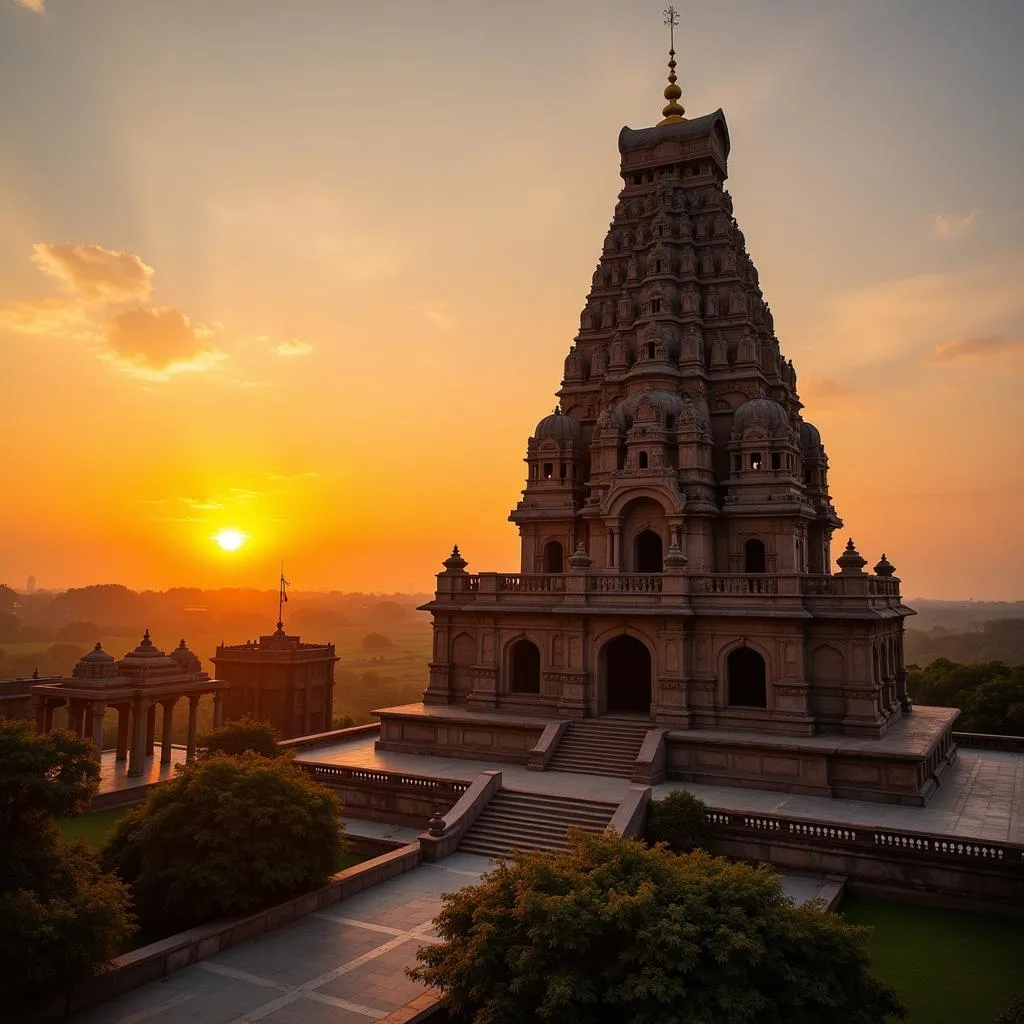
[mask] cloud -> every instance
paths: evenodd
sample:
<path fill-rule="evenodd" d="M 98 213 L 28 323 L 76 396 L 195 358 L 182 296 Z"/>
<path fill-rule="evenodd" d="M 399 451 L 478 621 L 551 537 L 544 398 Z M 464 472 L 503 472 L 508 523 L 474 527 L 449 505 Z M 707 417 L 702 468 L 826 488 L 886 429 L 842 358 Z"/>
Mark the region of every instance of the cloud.
<path fill-rule="evenodd" d="M 60 297 L 52 297 L 36 300 L 16 301 L 0 308 L 0 327 L 24 333 L 65 335 L 83 332 L 90 333 L 91 319 L 77 300 Z"/>
<path fill-rule="evenodd" d="M 946 239 L 962 236 L 969 231 L 981 213 L 981 209 L 975 209 L 964 215 L 948 214 L 932 214 L 930 218 L 932 226 L 932 232 L 935 237 Z"/>
<path fill-rule="evenodd" d="M 987 335 L 952 339 L 936 347 L 927 358 L 929 362 L 977 361 L 987 359 L 1005 353 L 1013 354 L 1024 348 L 1024 336 Z"/>
<path fill-rule="evenodd" d="M 424 318 L 434 326 L 442 330 L 448 330 L 458 325 L 458 319 L 446 302 L 440 301 L 426 305 L 422 311 Z"/>
<path fill-rule="evenodd" d="M 225 508 L 222 503 L 212 499 L 197 499 L 182 497 L 180 500 L 190 508 L 199 511 L 206 511 L 219 510 Z"/>
<path fill-rule="evenodd" d="M 45 0 L 15 0 L 19 5 L 29 10 L 40 14 L 45 13 Z"/>
<path fill-rule="evenodd" d="M 274 350 L 279 355 L 283 357 L 298 357 L 306 355 L 313 351 L 313 345 L 295 338 L 289 338 L 277 345 Z"/>
<path fill-rule="evenodd" d="M 153 270 L 135 255 L 106 249 L 97 245 L 35 243 L 33 260 L 44 273 L 60 282 L 66 290 L 77 296 L 83 303 L 99 305 L 148 301 L 152 291 L 151 281 Z"/>
<path fill-rule="evenodd" d="M 151 380 L 166 380 L 179 372 L 207 370 L 224 356 L 213 343 L 213 332 L 202 324 L 194 323 L 179 310 L 171 307 L 140 307 L 114 315 L 106 321 L 104 333 L 107 349 L 103 356 L 126 372 Z"/>

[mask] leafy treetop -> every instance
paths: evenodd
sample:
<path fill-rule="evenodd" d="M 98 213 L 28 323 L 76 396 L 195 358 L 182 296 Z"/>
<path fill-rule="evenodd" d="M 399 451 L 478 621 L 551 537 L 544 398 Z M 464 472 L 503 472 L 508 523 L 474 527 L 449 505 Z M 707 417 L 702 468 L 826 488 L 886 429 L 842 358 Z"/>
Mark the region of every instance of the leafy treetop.
<path fill-rule="evenodd" d="M 240 719 L 229 723 L 199 738 L 197 742 L 199 757 L 206 757 L 218 755 L 239 756 L 249 751 L 268 758 L 278 757 L 281 752 L 278 746 L 278 734 L 269 722 L 259 721 L 248 715 Z"/>

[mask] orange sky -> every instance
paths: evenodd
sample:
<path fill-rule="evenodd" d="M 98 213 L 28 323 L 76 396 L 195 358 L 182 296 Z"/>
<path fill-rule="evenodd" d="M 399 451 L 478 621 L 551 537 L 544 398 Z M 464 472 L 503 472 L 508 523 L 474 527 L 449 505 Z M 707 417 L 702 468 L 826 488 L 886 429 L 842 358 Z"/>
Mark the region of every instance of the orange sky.
<path fill-rule="evenodd" d="M 301 589 L 423 590 L 456 540 L 475 570 L 517 570 L 517 535 L 506 519 L 523 483 L 525 439 L 550 407 L 618 189 L 617 129 L 655 123 L 665 60 L 659 8 L 605 2 L 495 6 L 445 0 L 425 20 L 424 5 L 252 0 L 0 0 L 0 300 L 7 489 L 0 507 L 0 582 L 56 587 L 118 581 L 133 587 L 273 585 L 280 557 Z M 859 550 L 873 562 L 884 548 L 912 596 L 1012 599 L 1022 594 L 1024 272 L 1020 47 L 1024 20 L 1019 4 L 873 0 L 823 14 L 817 2 L 733 0 L 685 13 L 679 44 L 684 102 L 692 115 L 723 106 L 733 137 L 729 187 L 784 348 L 800 373 L 799 391 L 829 450 L 836 506 Z M 238 552 L 223 553 L 210 538 L 226 526 L 250 535 Z"/>

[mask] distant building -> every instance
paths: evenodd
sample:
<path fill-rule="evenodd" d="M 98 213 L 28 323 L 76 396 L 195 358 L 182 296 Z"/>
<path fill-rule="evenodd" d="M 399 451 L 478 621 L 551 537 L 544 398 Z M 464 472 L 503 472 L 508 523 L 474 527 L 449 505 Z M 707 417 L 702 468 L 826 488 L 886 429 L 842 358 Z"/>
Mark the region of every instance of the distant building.
<path fill-rule="evenodd" d="M 228 722 L 248 715 L 257 719 L 270 722 L 283 739 L 327 731 L 331 728 L 335 663 L 339 660 L 333 644 L 303 643 L 298 635 L 287 635 L 280 621 L 274 634 L 260 636 L 258 641 L 235 645 L 220 644 L 213 659 L 218 679 L 230 685 L 226 698 L 225 718 Z"/>
<path fill-rule="evenodd" d="M 54 710 L 67 705 L 68 728 L 78 736 L 92 739 L 98 756 L 102 747 L 103 719 L 108 706 L 118 710 L 116 761 L 128 760 L 128 776 L 143 776 L 146 762 L 155 752 L 157 706 L 162 707 L 161 732 L 161 763 L 170 764 L 174 710 L 179 699 L 188 699 L 187 757 L 195 756 L 198 705 L 201 695 L 213 693 L 215 726 L 221 724 L 223 682 L 210 679 L 197 656 L 186 647 L 184 639 L 168 656 L 153 644 L 148 629 L 139 645 L 119 660 L 102 650 L 100 643 L 77 663 L 70 677 L 54 677 L 31 683 L 37 730 L 48 733 L 53 727 Z"/>
<path fill-rule="evenodd" d="M 26 593 L 30 595 L 34 594 L 36 590 L 36 579 L 34 576 L 30 575 L 27 580 L 26 589 Z"/>
<path fill-rule="evenodd" d="M 595 771 L 638 736 L 664 745 L 665 773 L 674 778 L 913 804 L 927 800 L 956 751 L 951 736 L 955 710 L 931 708 L 910 713 L 903 651 L 905 607 L 893 567 L 883 554 L 871 574 L 850 540 L 832 574 L 832 534 L 842 526 L 828 492 L 828 459 L 817 428 L 804 418 L 794 365 L 782 353 L 770 310 L 725 188 L 731 137 L 722 111 L 685 119 L 672 66 L 663 119 L 656 126 L 619 132 L 622 184 L 558 389 L 558 406 L 540 421 L 526 445 L 527 485 L 510 516 L 522 538 L 520 571 L 469 573 L 457 547 L 446 561 L 428 610 L 433 614 L 433 655 L 424 704 L 382 711 L 381 749 L 525 761 L 536 732 L 536 715 L 569 722 L 564 763 Z"/>

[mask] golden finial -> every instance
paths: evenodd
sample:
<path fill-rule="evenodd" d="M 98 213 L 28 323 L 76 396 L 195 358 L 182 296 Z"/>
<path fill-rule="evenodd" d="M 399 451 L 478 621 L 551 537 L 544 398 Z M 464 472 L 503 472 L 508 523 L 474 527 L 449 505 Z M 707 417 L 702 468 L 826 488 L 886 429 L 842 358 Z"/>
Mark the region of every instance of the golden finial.
<path fill-rule="evenodd" d="M 681 88 L 676 84 L 677 78 L 675 71 L 676 66 L 674 44 L 674 29 L 678 22 L 678 13 L 673 5 L 664 10 L 664 23 L 670 27 L 670 46 L 668 66 L 669 70 L 668 79 L 669 83 L 664 90 L 664 97 L 668 101 L 663 109 L 663 119 L 658 126 L 683 122 L 685 110 L 678 101 L 682 97 Z"/>

